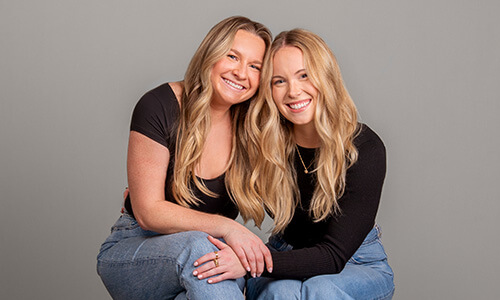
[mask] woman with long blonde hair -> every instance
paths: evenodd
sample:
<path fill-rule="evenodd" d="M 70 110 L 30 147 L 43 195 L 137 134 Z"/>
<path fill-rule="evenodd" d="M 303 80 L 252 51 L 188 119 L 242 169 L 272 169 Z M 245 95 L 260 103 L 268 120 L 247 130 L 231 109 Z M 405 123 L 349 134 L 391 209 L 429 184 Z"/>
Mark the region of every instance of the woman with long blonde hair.
<path fill-rule="evenodd" d="M 340 70 L 333 53 L 320 37 L 306 30 L 297 29 L 280 33 L 273 42 L 262 77 L 262 94 L 251 119 L 261 130 L 262 152 L 262 163 L 255 168 L 257 189 L 263 192 L 265 206 L 274 219 L 275 225 L 269 243 L 272 253 L 274 270 L 272 274 L 264 274 L 267 278 L 251 279 L 248 284 L 248 299 L 391 299 L 394 290 L 393 275 L 380 240 L 380 230 L 375 221 L 386 170 L 385 147 L 380 138 L 366 125 L 358 122 L 356 108 L 344 85 Z M 280 180 L 280 185 L 260 178 Z"/>
<path fill-rule="evenodd" d="M 192 58 L 183 81 L 166 83 L 146 93 L 137 104 L 132 117 L 129 141 L 127 165 L 129 193 L 126 198 L 122 216 L 113 227 L 111 234 L 101 247 L 98 257 L 98 273 L 113 299 L 242 299 L 242 277 L 248 272 L 255 276 L 262 274 L 265 264 L 272 269 L 272 260 L 268 249 L 256 235 L 234 220 L 240 212 L 245 221 L 253 219 L 259 227 L 264 217 L 264 209 L 253 188 L 246 184 L 250 178 L 247 140 L 251 134 L 244 126 L 249 106 L 258 90 L 261 68 L 271 41 L 271 32 L 263 25 L 243 17 L 230 17 L 220 22 L 211 29 Z M 216 285 L 200 281 L 193 275 L 195 259 L 206 253 L 213 255 L 211 265 L 225 268 L 224 282 Z M 229 245 L 231 251 L 216 248 L 207 238 L 209 236 L 222 239 Z"/>
<path fill-rule="evenodd" d="M 387 257 L 380 241 L 380 229 L 375 222 L 386 171 L 385 145 L 373 130 L 357 121 L 357 110 L 344 85 L 338 64 L 332 52 L 321 38 L 306 30 L 297 29 L 280 33 L 274 40 L 262 74 L 260 92 L 248 119 L 247 127 L 257 135 L 254 140 L 261 143 L 257 153 L 250 149 L 254 170 L 250 183 L 261 196 L 261 200 L 274 220 L 274 228 L 268 244 L 272 255 L 273 273 L 265 272 L 261 278 L 251 278 L 247 284 L 247 299 L 391 299 L 394 291 L 393 273 L 387 262 Z M 205 275 L 212 275 L 216 272 L 201 267 Z"/>

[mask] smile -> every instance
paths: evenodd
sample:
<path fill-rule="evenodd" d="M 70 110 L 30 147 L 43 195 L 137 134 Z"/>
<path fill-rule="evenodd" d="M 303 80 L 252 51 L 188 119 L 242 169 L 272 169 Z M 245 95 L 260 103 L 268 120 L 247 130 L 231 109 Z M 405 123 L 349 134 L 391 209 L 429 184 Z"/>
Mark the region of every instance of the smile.
<path fill-rule="evenodd" d="M 223 81 L 232 87 L 239 90 L 243 90 L 244 88 L 243 86 L 235 83 L 225 78 L 223 78 Z"/>
<path fill-rule="evenodd" d="M 294 110 L 298 110 L 307 106 L 311 103 L 311 99 L 306 100 L 292 103 L 286 104 L 288 106 L 292 109 Z"/>

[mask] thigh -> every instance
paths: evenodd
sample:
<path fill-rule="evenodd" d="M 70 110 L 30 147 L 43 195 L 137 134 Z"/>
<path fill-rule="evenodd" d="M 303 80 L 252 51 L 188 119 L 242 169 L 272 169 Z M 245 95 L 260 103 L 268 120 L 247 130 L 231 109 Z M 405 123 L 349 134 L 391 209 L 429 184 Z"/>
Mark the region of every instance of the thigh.
<path fill-rule="evenodd" d="M 253 278 L 249 279 L 247 283 L 246 298 L 249 300 L 274 300 L 282 299 L 285 300 L 300 299 L 302 283 L 300 280 L 286 279 L 276 279 L 261 277 L 259 278 Z"/>
<path fill-rule="evenodd" d="M 347 300 L 356 299 L 368 299 L 372 300 L 379 299 L 391 299 L 394 291 L 392 276 L 375 268 L 369 267 L 371 266 L 347 264 L 343 271 L 339 274 L 323 275 L 313 277 L 303 282 L 302 289 L 302 299 L 343 299 Z"/>
<path fill-rule="evenodd" d="M 371 232 L 369 233 L 360 247 L 339 274 L 335 274 L 316 276 L 309 279 L 304 282 L 302 288 L 302 293 L 303 299 L 391 299 L 394 292 L 393 272 L 387 261 L 387 256 L 380 239 L 381 232 L 379 227 L 375 226 Z"/>
<path fill-rule="evenodd" d="M 98 263 L 98 273 L 109 292 L 114 299 L 167 299 L 172 298 L 185 289 L 181 276 L 185 266 L 193 255 L 201 254 L 204 250 L 196 251 L 196 239 L 203 243 L 206 238 L 201 232 L 184 232 L 179 234 L 150 236 L 140 235 L 128 237 L 116 242 L 99 256 Z M 214 251 L 210 248 L 205 246 L 206 251 Z"/>
<path fill-rule="evenodd" d="M 113 227 L 111 234 L 101 248 L 98 258 L 97 270 L 110 294 L 114 299 L 172 299 L 177 296 L 193 299 L 233 299 L 244 298 L 236 280 L 229 280 L 216 284 L 208 284 L 205 280 L 201 281 L 191 274 L 194 270 L 193 262 L 205 254 L 218 249 L 207 238 L 207 234 L 203 232 L 190 231 L 167 235 L 162 235 L 152 232 L 142 230 L 134 219 L 125 214 L 117 222 Z"/>

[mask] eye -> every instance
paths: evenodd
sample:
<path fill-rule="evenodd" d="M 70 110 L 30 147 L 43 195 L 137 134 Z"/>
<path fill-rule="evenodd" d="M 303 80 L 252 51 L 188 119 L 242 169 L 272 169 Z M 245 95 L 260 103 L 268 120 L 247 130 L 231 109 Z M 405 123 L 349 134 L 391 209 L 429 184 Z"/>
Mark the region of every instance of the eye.
<path fill-rule="evenodd" d="M 257 65 L 253 64 L 251 65 L 250 66 L 250 67 L 259 71 L 261 70 L 261 67 Z"/>
<path fill-rule="evenodd" d="M 282 79 L 277 79 L 273 81 L 272 80 L 272 85 L 279 85 L 284 83 L 284 80 Z"/>
<path fill-rule="evenodd" d="M 227 55 L 230 59 L 235 60 L 238 58 L 236 56 L 232 54 L 229 54 Z"/>
<path fill-rule="evenodd" d="M 300 78 L 303 79 L 308 78 L 308 75 L 305 73 L 304 73 L 300 75 Z"/>

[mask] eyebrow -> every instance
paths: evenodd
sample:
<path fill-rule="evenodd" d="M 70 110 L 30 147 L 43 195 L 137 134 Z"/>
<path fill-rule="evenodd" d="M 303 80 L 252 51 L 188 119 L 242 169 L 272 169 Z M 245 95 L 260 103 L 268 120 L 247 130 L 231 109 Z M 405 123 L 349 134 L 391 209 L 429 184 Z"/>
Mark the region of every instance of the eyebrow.
<path fill-rule="evenodd" d="M 293 74 L 296 75 L 302 72 L 307 72 L 306 69 L 301 69 L 297 71 Z M 279 75 L 275 75 L 270 79 L 280 78 L 284 78 L 283 76 Z"/>
<path fill-rule="evenodd" d="M 241 56 L 243 55 L 237 50 L 232 48 L 231 48 L 228 53 L 230 52 L 234 52 L 236 55 Z M 263 64 L 262 61 L 258 60 L 255 60 L 250 62 L 254 64 L 258 64 L 262 65 Z"/>

